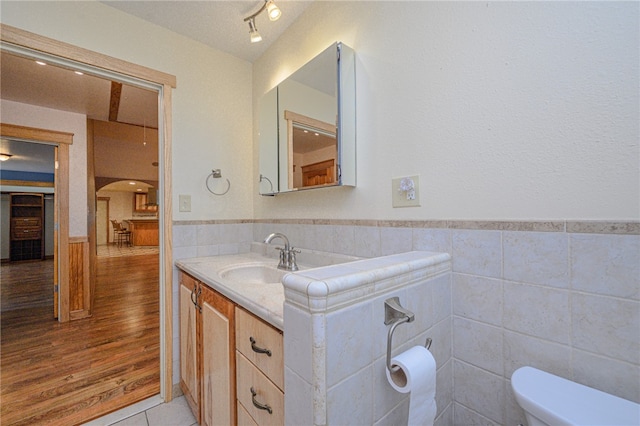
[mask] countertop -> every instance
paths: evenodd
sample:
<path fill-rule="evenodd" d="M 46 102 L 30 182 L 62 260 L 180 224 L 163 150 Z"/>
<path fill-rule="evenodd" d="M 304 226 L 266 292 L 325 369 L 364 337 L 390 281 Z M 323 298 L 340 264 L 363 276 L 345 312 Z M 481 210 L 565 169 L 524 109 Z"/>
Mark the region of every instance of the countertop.
<path fill-rule="evenodd" d="M 254 242 L 251 246 L 251 251 L 247 253 L 183 259 L 175 262 L 176 266 L 213 289 L 280 330 L 284 329 L 283 315 L 285 295 L 283 283 L 260 284 L 227 280 L 219 276 L 219 271 L 223 270 L 231 265 L 258 263 L 272 265 L 276 267 L 278 263 L 277 252 L 272 245 Z M 322 252 L 300 248 L 298 255 L 298 263 L 301 270 L 297 272 L 290 272 L 285 275 L 304 274 L 323 267 L 362 259 L 352 256 Z"/>
<path fill-rule="evenodd" d="M 185 259 L 176 261 L 177 267 L 191 275 L 244 308 L 280 330 L 284 329 L 283 316 L 284 288 L 281 283 L 267 284 L 259 284 L 220 279 L 218 271 L 232 264 L 273 261 L 274 266 L 278 264 L 278 259 L 270 259 L 258 253 L 242 253 L 244 254 L 215 256 Z"/>

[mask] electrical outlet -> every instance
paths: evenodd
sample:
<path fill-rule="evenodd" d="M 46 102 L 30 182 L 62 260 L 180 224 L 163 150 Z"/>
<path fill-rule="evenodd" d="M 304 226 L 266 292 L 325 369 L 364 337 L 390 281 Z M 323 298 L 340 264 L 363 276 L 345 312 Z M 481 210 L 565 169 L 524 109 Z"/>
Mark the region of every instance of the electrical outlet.
<path fill-rule="evenodd" d="M 179 195 L 179 211 L 182 212 L 190 212 L 191 210 L 191 196 L 189 195 Z"/>
<path fill-rule="evenodd" d="M 415 207 L 420 206 L 419 197 L 419 176 L 415 176 L 401 177 L 392 179 L 392 205 L 394 208 L 401 207 Z"/>

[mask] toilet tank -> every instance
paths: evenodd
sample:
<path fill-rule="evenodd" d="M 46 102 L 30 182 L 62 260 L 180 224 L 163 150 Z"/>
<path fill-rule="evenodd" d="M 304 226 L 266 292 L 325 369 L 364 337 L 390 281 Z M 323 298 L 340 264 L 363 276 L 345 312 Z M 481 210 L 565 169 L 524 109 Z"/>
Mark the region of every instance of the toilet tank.
<path fill-rule="evenodd" d="M 511 382 L 516 400 L 524 411 L 550 426 L 558 426 L 562 425 L 573 426 L 584 426 L 588 425 L 599 426 L 621 426 L 640 425 L 640 405 L 635 403 L 574 382 L 531 367 L 521 367 L 512 374 Z"/>

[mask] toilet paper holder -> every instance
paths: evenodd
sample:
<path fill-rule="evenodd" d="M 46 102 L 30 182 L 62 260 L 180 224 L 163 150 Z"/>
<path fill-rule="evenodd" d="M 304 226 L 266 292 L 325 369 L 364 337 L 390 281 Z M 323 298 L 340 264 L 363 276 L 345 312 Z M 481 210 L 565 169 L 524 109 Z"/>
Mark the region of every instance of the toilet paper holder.
<path fill-rule="evenodd" d="M 391 366 L 391 360 L 392 340 L 393 334 L 397 326 L 404 323 L 408 323 L 414 321 L 416 315 L 411 311 L 406 309 L 400 304 L 399 297 L 392 297 L 385 300 L 385 317 L 384 324 L 387 325 L 392 324 L 388 331 L 387 341 L 386 364 L 388 370 L 393 373 L 401 369 L 397 366 Z M 425 347 L 429 350 L 432 342 L 431 337 L 426 339 Z"/>

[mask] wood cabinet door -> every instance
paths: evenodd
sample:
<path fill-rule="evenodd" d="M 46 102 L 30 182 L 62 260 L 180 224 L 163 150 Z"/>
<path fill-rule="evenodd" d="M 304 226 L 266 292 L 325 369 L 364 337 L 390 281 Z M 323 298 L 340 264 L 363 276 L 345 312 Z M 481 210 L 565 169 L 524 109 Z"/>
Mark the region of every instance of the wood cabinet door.
<path fill-rule="evenodd" d="M 217 425 L 236 425 L 235 378 L 235 333 L 234 304 L 227 299 L 203 285 L 201 297 L 202 317 L 202 425 L 212 426 Z"/>
<path fill-rule="evenodd" d="M 194 289 L 198 290 L 198 283 L 192 278 L 185 274 L 180 273 L 180 322 L 180 384 L 187 401 L 197 420 L 200 422 L 199 407 L 199 392 L 198 369 L 197 354 L 198 356 L 197 337 L 197 310 L 192 301 L 192 293 Z"/>

